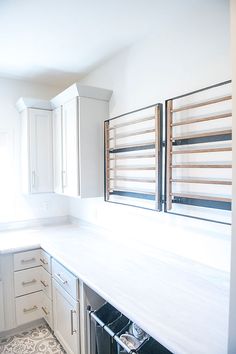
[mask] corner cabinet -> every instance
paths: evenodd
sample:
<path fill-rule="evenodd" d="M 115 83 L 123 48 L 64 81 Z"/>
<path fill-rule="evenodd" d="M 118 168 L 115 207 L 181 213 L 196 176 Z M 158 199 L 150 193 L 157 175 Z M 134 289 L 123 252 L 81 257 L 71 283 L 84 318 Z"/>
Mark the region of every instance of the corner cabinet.
<path fill-rule="evenodd" d="M 53 172 L 52 149 L 52 112 L 48 109 L 30 108 L 25 104 L 22 109 L 22 105 L 18 106 L 21 118 L 21 148 L 22 192 L 25 194 L 46 193 L 53 192 Z M 17 101 L 22 103 L 22 99 Z"/>
<path fill-rule="evenodd" d="M 53 112 L 53 148 L 54 170 L 54 192 L 68 196 L 85 198 L 92 197 L 98 197 L 103 195 L 103 121 L 108 117 L 109 101 L 112 91 L 75 84 L 53 99 L 52 103 L 55 108 Z"/>

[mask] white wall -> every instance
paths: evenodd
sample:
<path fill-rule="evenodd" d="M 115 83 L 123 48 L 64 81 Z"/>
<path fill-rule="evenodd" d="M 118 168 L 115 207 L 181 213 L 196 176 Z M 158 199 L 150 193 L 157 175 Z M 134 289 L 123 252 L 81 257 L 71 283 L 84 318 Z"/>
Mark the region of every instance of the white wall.
<path fill-rule="evenodd" d="M 230 71 L 229 34 L 229 14 L 228 1 L 220 1 L 206 1 L 199 6 L 197 1 L 192 3 L 187 13 L 180 7 L 178 12 L 169 13 L 163 28 L 139 43 L 122 52 L 92 72 L 80 82 L 82 83 L 111 89 L 114 91 L 110 104 L 110 117 L 115 116 L 165 99 L 177 95 L 229 79 L 231 75 Z M 159 214 L 151 211 L 147 211 L 106 203 L 101 199 L 81 200 L 71 199 L 70 206 L 70 214 L 88 221 L 117 230 L 122 227 L 129 228 L 128 236 L 120 231 L 120 237 L 124 236 L 124 242 L 133 241 L 141 247 L 145 243 L 149 243 L 154 247 L 159 247 L 224 270 L 229 270 L 230 244 L 230 227 L 212 223 L 195 221 L 181 217 L 174 217 L 163 213 Z"/>
<path fill-rule="evenodd" d="M 49 99 L 58 93 L 58 89 L 54 87 L 30 83 L 18 80 L 0 78 L 0 105 L 1 109 L 0 118 L 0 149 L 6 142 L 7 148 L 0 156 L 0 164 L 1 168 L 0 179 L 0 223 L 3 223 L 55 216 L 67 215 L 67 201 L 65 198 L 51 194 L 40 195 L 22 196 L 20 189 L 20 123 L 19 114 L 15 106 L 17 99 L 22 96 L 29 97 L 36 97 L 44 99 Z"/>

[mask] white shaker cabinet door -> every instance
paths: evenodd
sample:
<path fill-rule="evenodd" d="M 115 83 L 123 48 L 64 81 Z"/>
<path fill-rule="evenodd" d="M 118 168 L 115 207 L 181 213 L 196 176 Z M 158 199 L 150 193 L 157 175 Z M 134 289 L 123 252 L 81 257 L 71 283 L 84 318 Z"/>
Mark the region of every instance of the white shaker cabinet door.
<path fill-rule="evenodd" d="M 31 184 L 31 193 L 45 193 L 53 191 L 52 164 L 52 118 L 51 111 L 42 110 L 36 109 L 29 109 L 29 140 L 30 162 Z"/>
<path fill-rule="evenodd" d="M 22 190 L 24 194 L 44 193 L 53 192 L 53 175 L 52 152 L 52 120 L 51 111 L 39 109 L 28 108 L 21 112 L 21 160 L 22 182 Z"/>
<path fill-rule="evenodd" d="M 79 303 L 75 300 L 53 279 L 53 310 L 54 328 L 54 332 L 56 336 L 64 348 L 67 354 L 80 354 L 80 344 L 79 321 Z"/>
<path fill-rule="evenodd" d="M 80 194 L 79 187 L 79 160 L 78 148 L 79 144 L 78 139 L 79 136 L 78 131 L 78 99 L 77 97 L 65 103 L 62 107 L 62 154 L 62 184 L 63 194 L 70 196 L 77 196 Z"/>

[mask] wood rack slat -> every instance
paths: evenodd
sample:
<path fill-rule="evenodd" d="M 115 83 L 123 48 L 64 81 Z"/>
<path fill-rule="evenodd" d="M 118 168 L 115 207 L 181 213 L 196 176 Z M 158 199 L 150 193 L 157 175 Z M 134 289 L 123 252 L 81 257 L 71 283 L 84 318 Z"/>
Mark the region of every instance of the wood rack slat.
<path fill-rule="evenodd" d="M 225 130 L 216 131 L 212 131 L 201 133 L 193 134 L 180 136 L 172 137 L 171 140 L 174 141 L 187 139 L 198 138 L 211 136 L 220 135 L 232 134 L 232 129 L 227 129 Z"/>
<path fill-rule="evenodd" d="M 225 96 L 210 100 L 194 104 L 192 104 L 184 106 L 178 108 L 172 109 L 172 113 L 178 112 L 186 110 L 192 109 L 209 105 L 214 104 L 225 101 L 233 99 L 231 95 L 226 95 L 228 96 Z"/>
<path fill-rule="evenodd" d="M 232 168 L 232 164 L 175 164 L 170 167 L 175 168 L 182 168 L 186 169 L 187 168 L 217 168 L 221 169 L 226 168 Z"/>
<path fill-rule="evenodd" d="M 128 170 L 126 171 L 138 170 L 136 171 L 141 170 L 145 171 L 152 170 L 156 170 L 156 167 L 154 166 L 120 166 L 116 165 L 118 166 L 112 167 L 111 166 L 110 170 Z"/>
<path fill-rule="evenodd" d="M 232 181 L 226 180 L 218 180 L 196 179 L 192 179 L 181 178 L 177 179 L 171 179 L 171 182 L 178 183 L 186 183 L 201 184 L 205 184 L 222 185 L 232 185 Z"/>
<path fill-rule="evenodd" d="M 232 198 L 222 197 L 213 196 L 203 195 L 192 194 L 180 193 L 172 193 L 171 196 L 173 197 L 177 197 L 190 198 L 195 199 L 208 200 L 224 202 L 231 202 L 232 200 Z"/>
<path fill-rule="evenodd" d="M 117 176 L 114 178 L 110 178 L 110 180 L 128 181 L 132 182 L 149 183 L 154 183 L 156 182 L 155 179 L 147 178 L 143 178 L 131 177 L 127 177 Z"/>
<path fill-rule="evenodd" d="M 198 149 L 190 149 L 174 150 L 170 153 L 175 154 L 183 154 L 200 153 L 221 152 L 232 151 L 232 147 L 219 147 L 221 148 L 216 148 Z"/>
<path fill-rule="evenodd" d="M 155 129 L 151 128 L 153 129 L 140 130 L 140 131 L 125 133 L 115 135 L 117 136 L 111 137 L 109 139 L 110 141 L 115 139 L 119 139 L 129 137 L 141 135 L 147 134 L 155 132 Z"/>
<path fill-rule="evenodd" d="M 214 120 L 222 119 L 232 117 L 232 113 L 230 112 L 228 113 L 211 116 L 195 118 L 191 118 L 184 120 L 180 120 L 182 121 L 172 123 L 172 127 L 177 126 L 187 125 L 190 124 L 204 122 Z"/>
<path fill-rule="evenodd" d="M 109 130 L 113 130 L 118 128 L 125 127 L 131 125 L 140 123 L 148 121 L 154 120 L 155 117 L 153 116 L 149 116 L 151 117 L 146 117 L 138 119 L 131 121 L 118 124 L 114 125 L 113 126 L 109 128 Z"/>
<path fill-rule="evenodd" d="M 127 155 L 127 153 L 125 156 L 119 155 L 114 158 L 112 157 L 110 157 L 110 161 L 114 160 L 133 159 L 137 159 L 141 158 L 139 159 L 148 158 L 155 158 L 155 154 L 145 154 L 133 155 L 135 154 L 131 155 Z"/>

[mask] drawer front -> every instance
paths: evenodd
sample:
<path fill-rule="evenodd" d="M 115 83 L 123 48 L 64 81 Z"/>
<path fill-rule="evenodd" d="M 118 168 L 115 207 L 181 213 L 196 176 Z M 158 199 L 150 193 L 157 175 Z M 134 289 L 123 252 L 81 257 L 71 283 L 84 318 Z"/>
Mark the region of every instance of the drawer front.
<path fill-rule="evenodd" d="M 78 299 L 79 297 L 78 288 L 79 290 L 78 283 L 78 278 L 75 276 L 59 263 L 53 259 L 52 262 L 52 274 L 54 279 L 71 295 L 74 299 Z"/>
<path fill-rule="evenodd" d="M 51 299 L 52 297 L 52 291 L 51 280 L 51 276 L 45 269 L 41 267 L 41 274 L 40 278 L 41 288 L 46 295 Z"/>
<path fill-rule="evenodd" d="M 37 267 L 20 271 L 14 273 L 15 297 L 21 296 L 41 290 L 42 286 L 41 281 L 40 283 L 41 277 L 42 267 L 38 266 L 40 267 Z"/>
<path fill-rule="evenodd" d="M 44 292 L 42 299 L 42 304 L 41 308 L 42 312 L 42 317 L 46 320 L 52 330 L 53 328 L 53 321 L 52 304 L 52 300 L 48 298 L 48 297 Z"/>
<path fill-rule="evenodd" d="M 38 319 L 42 318 L 42 296 L 43 292 L 41 291 L 36 293 L 23 296 L 15 299 L 16 305 L 16 315 L 17 325 L 21 325 Z"/>
<path fill-rule="evenodd" d="M 35 250 L 23 252 L 22 252 L 14 254 L 14 271 L 22 270 L 25 269 L 38 266 L 41 265 L 40 260 L 41 250 L 39 249 Z"/>
<path fill-rule="evenodd" d="M 43 268 L 46 269 L 51 275 L 51 257 L 48 253 L 43 250 L 41 250 L 40 262 Z"/>

